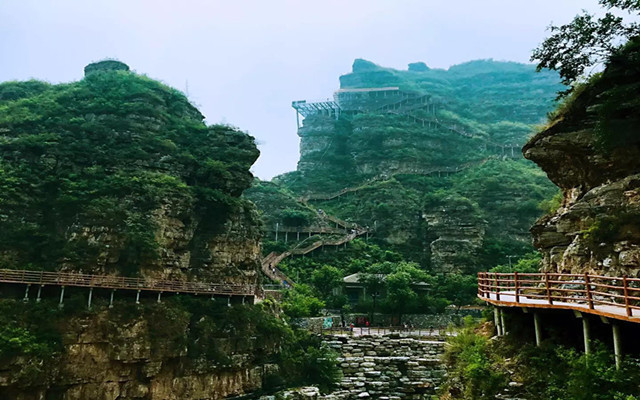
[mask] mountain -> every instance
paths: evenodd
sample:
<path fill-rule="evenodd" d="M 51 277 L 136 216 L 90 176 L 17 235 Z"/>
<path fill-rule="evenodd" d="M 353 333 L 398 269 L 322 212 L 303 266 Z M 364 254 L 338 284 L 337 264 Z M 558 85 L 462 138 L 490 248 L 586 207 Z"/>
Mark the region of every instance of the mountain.
<path fill-rule="evenodd" d="M 297 170 L 275 178 L 273 182 L 300 197 L 310 206 L 375 231 L 374 239 L 379 245 L 400 252 L 407 258 L 435 271 L 469 272 L 490 267 L 531 251 L 527 229 L 542 212 L 537 205 L 553 196 L 555 190 L 540 170 L 522 157 L 520 149 L 537 124 L 542 124 L 553 106 L 556 94 L 562 87 L 556 74 L 548 71 L 536 72 L 532 65 L 486 60 L 473 61 L 444 69 L 431 69 L 426 64 L 415 63 L 404 71 L 381 67 L 369 61 L 359 59 L 354 62 L 352 72 L 340 77 L 340 87 L 331 98 L 320 101 L 299 100 L 292 103 L 299 119 L 300 155 Z M 264 209 L 269 230 L 278 216 Z"/>

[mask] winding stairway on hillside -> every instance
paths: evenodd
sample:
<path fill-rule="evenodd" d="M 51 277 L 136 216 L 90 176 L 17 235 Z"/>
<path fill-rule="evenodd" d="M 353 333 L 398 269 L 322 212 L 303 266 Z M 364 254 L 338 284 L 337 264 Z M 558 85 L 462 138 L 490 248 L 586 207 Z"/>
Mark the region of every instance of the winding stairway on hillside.
<path fill-rule="evenodd" d="M 281 271 L 276 267 L 280 262 L 286 258 L 293 255 L 299 255 L 303 256 L 319 248 L 326 246 L 339 246 L 347 243 L 362 235 L 366 234 L 368 230 L 354 223 L 350 223 L 329 215 L 323 215 L 326 219 L 345 229 L 345 235 L 335 239 L 318 239 L 314 240 L 310 243 L 306 243 L 308 239 L 301 242 L 294 248 L 288 251 L 281 253 L 272 252 L 263 259 L 261 265 L 262 270 L 266 276 L 273 280 L 282 284 L 286 288 L 295 286 L 296 282 Z"/>

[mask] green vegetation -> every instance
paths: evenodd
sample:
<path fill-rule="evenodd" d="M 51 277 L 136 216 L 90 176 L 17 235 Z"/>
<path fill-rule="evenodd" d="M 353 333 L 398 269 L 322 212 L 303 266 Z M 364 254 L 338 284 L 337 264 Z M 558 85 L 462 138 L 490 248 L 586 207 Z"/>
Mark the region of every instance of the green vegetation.
<path fill-rule="evenodd" d="M 509 389 L 514 397 L 532 398 L 543 400 L 569 399 L 576 400 L 637 400 L 640 371 L 637 367 L 637 360 L 625 359 L 620 370 L 616 370 L 613 354 L 602 345 L 594 346 L 595 350 L 591 355 L 586 355 L 573 349 L 557 345 L 545 345 L 537 348 L 532 344 L 523 345 L 520 338 L 505 337 L 498 340 L 491 340 L 488 335 L 489 325 L 477 326 L 469 321 L 464 329 L 459 332 L 457 336 L 449 338 L 445 358 L 448 368 L 447 382 L 443 386 L 441 399 L 455 399 L 484 400 L 495 399 L 497 394 Z M 518 386 L 510 386 L 509 382 L 516 382 Z"/>
<path fill-rule="evenodd" d="M 540 203 L 546 208 L 556 206 L 548 201 L 557 192 L 542 171 L 521 158 L 519 149 L 551 110 L 555 93 L 563 88 L 556 73 L 545 71 L 536 74 L 534 65 L 480 60 L 453 66 L 447 70 L 430 69 L 423 64 L 415 64 L 407 71 L 385 68 L 361 59 L 354 61 L 353 72 L 341 77 L 341 89 L 399 86 L 407 95 L 428 96 L 432 105 L 403 103 L 392 110 L 381 107 L 380 98 L 372 97 L 368 100 L 346 100 L 363 103 L 361 111 L 349 113 L 347 106 L 338 120 L 326 115 L 308 115 L 300 132 L 302 152 L 298 170 L 276 177 L 272 183 L 260 183 L 246 195 L 258 205 L 267 226 L 282 222 L 285 210 L 305 212 L 321 209 L 327 213 L 375 231 L 370 241 L 381 247 L 401 254 L 404 259 L 418 263 L 423 271 L 436 275 L 449 272 L 471 274 L 505 263 L 508 256 L 523 256 L 532 251 L 528 229 L 541 214 Z M 335 194 L 349 188 L 345 194 L 328 199 L 314 199 L 313 195 Z M 308 204 L 296 204 L 291 201 L 309 195 Z"/>
<path fill-rule="evenodd" d="M 442 312 L 449 305 L 457 307 L 473 303 L 476 297 L 477 287 L 475 276 L 456 274 L 428 274 L 416 263 L 404 261 L 401 254 L 391 251 L 384 251 L 378 246 L 358 239 L 353 241 L 344 250 L 319 252 L 304 258 L 289 258 L 279 266 L 283 272 L 289 276 L 300 278 L 294 289 L 284 292 L 283 309 L 288 316 L 294 318 L 319 316 L 322 309 L 326 308 L 343 312 L 352 311 L 372 314 L 378 312 L 392 314 L 400 318 L 405 314 Z M 343 285 L 344 276 L 359 273 L 359 280 L 366 291 L 366 296 L 360 298 L 354 303 L 354 299 L 349 300 Z"/>
<path fill-rule="evenodd" d="M 94 68 L 82 81 L 66 84 L 52 85 L 35 81 L 1 83 L 0 91 L 0 212 L 3 216 L 0 234 L 1 267 L 54 269 L 63 261 L 77 269 L 93 267 L 104 250 L 96 241 L 82 233 L 82 229 L 99 229 L 113 236 L 112 242 L 120 245 L 118 262 L 113 267 L 123 274 L 135 275 L 140 266 L 158 257 L 159 246 L 154 233 L 157 227 L 153 214 L 163 208 L 187 225 L 197 224 L 197 240 L 204 239 L 221 228 L 232 210 L 246 209 L 247 205 L 238 197 L 253 181 L 248 168 L 259 155 L 252 137 L 229 126 L 205 126 L 202 116 L 183 94 L 156 81 L 120 68 Z"/>
<path fill-rule="evenodd" d="M 594 15 L 589 14 L 585 11 L 581 14 L 576 16 L 570 23 L 560 26 L 551 26 L 552 35 L 548 38 L 533 52 L 531 60 L 539 62 L 538 69 L 546 68 L 558 71 L 565 85 L 576 85 L 586 75 L 589 68 L 609 60 L 621 50 L 627 40 L 640 35 L 640 24 L 633 19 L 640 13 L 640 3 L 634 0 L 598 0 L 599 4 L 608 10 L 604 15 L 596 19 Z M 625 11 L 628 15 L 628 22 L 623 16 Z"/>

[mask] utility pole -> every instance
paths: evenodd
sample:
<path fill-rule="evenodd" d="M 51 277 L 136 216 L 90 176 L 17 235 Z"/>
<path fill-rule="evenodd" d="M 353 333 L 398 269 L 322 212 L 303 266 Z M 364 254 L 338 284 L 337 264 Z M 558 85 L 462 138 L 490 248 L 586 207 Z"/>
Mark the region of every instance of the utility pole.
<path fill-rule="evenodd" d="M 510 270 L 512 266 L 512 264 L 511 259 L 514 258 L 519 257 L 516 255 L 507 255 L 506 257 L 508 258 L 509 266 Z"/>

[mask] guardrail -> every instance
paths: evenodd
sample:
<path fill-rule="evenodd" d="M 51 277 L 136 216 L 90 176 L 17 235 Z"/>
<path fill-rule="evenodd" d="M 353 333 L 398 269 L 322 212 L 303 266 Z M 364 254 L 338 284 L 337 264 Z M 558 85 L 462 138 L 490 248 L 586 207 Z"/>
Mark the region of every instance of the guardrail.
<path fill-rule="evenodd" d="M 587 274 L 537 273 L 501 273 L 479 272 L 478 277 L 478 298 L 493 303 L 507 303 L 511 305 L 516 305 L 551 308 L 583 309 L 594 314 L 607 315 L 628 320 L 640 317 L 640 278 L 620 277 L 615 277 Z"/>
<path fill-rule="evenodd" d="M 165 292 L 213 295 L 229 295 L 252 296 L 259 294 L 260 289 L 254 285 L 240 285 L 187 281 L 162 280 L 106 275 L 99 275 L 63 272 L 0 269 L 0 283 L 10 283 L 47 286 L 70 286 L 93 288 L 100 288 Z"/>

